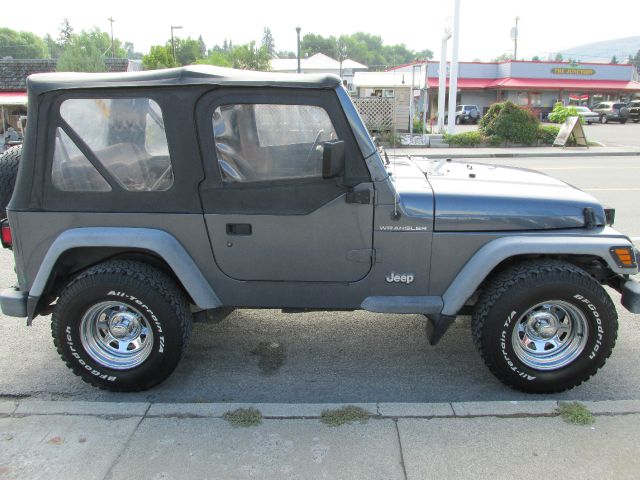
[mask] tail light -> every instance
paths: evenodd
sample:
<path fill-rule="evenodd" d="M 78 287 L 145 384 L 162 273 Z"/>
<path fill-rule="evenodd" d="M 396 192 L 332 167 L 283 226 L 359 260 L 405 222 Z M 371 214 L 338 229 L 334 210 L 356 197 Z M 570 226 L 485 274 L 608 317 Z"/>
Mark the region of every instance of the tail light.
<path fill-rule="evenodd" d="M 2 246 L 5 248 L 12 249 L 12 234 L 10 226 L 8 222 L 8 219 L 4 219 L 0 225 L 1 237 Z"/>

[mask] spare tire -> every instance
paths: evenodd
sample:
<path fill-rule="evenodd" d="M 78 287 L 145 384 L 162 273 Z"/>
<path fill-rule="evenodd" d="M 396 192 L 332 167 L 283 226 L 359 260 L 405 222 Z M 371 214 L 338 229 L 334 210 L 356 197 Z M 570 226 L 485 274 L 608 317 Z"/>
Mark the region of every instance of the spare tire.
<path fill-rule="evenodd" d="M 17 175 L 19 163 L 21 158 L 22 150 L 22 145 L 17 145 L 4 152 L 0 157 L 0 218 L 6 218 L 6 209 L 12 195 Z"/>

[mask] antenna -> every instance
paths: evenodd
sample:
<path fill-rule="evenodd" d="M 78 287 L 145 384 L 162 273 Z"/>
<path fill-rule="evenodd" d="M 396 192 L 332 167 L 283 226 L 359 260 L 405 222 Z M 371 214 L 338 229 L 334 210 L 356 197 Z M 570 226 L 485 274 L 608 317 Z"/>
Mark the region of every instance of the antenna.
<path fill-rule="evenodd" d="M 392 125 L 392 143 L 394 151 L 394 156 L 396 156 L 396 111 L 396 78 L 397 66 L 395 53 L 394 51 L 393 60 L 394 65 L 393 74 L 393 93 L 394 91 L 393 100 Z M 394 188 L 394 210 L 392 218 L 395 220 L 399 220 L 398 203 L 398 195 Z M 396 162 L 394 159 L 393 168 L 393 177 L 394 183 L 396 180 Z"/>

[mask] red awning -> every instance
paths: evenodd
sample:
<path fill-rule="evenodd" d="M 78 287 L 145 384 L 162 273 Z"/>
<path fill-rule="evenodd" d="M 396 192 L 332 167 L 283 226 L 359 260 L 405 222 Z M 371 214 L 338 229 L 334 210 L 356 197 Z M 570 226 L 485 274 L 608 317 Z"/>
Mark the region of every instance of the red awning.
<path fill-rule="evenodd" d="M 640 92 L 640 83 L 632 81 L 608 80 L 559 79 L 545 78 L 513 78 L 509 77 L 495 80 L 486 88 L 495 89 L 515 89 L 538 90 L 554 90 L 577 91 L 583 92 L 588 91 L 611 91 Z"/>
<path fill-rule="evenodd" d="M 8 106 L 27 105 L 27 92 L 22 92 L 16 91 L 18 92 L 0 92 L 0 105 Z"/>
<path fill-rule="evenodd" d="M 489 79 L 481 78 L 458 78 L 458 89 L 483 89 L 488 88 L 495 79 L 487 78 Z M 438 77 L 428 77 L 428 88 L 437 88 L 439 84 L 439 80 Z M 448 89 L 449 86 L 449 79 L 447 77 L 446 85 Z"/>

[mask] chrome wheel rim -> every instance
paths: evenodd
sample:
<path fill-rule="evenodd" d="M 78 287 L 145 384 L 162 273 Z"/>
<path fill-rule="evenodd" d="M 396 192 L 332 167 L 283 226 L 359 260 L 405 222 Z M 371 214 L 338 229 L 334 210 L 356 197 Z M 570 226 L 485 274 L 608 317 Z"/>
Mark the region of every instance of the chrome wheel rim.
<path fill-rule="evenodd" d="M 83 315 L 80 326 L 80 338 L 84 349 L 90 357 L 101 365 L 114 370 L 126 370 L 134 368 L 142 364 L 149 356 L 153 347 L 153 331 L 148 321 L 137 309 L 120 302 L 107 301 L 93 305 Z"/>
<path fill-rule="evenodd" d="M 512 347 L 518 359 L 527 366 L 534 369 L 547 371 L 559 369 L 573 362 L 583 351 L 586 345 L 588 337 L 588 324 L 584 313 L 577 307 L 567 302 L 558 300 L 551 300 L 536 305 L 525 312 L 518 320 L 513 330 L 512 337 Z"/>

